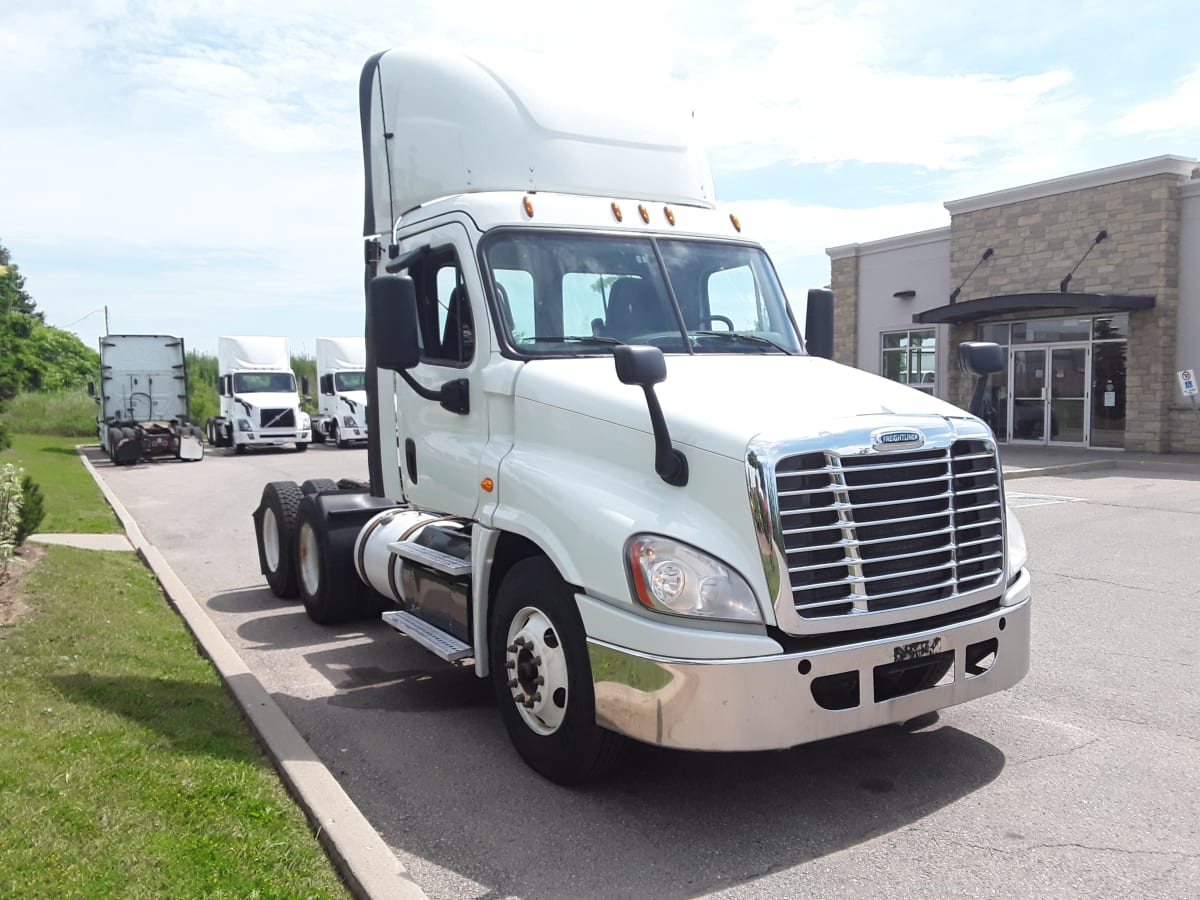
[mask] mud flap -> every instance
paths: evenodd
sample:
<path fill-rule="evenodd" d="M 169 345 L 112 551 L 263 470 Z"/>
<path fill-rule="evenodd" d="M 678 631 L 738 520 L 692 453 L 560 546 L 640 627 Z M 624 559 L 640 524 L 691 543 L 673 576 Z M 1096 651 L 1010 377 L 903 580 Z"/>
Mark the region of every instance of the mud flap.
<path fill-rule="evenodd" d="M 193 435 L 180 435 L 177 456 L 178 459 L 186 461 L 197 461 L 202 459 L 204 454 L 203 445 L 199 439 Z"/>

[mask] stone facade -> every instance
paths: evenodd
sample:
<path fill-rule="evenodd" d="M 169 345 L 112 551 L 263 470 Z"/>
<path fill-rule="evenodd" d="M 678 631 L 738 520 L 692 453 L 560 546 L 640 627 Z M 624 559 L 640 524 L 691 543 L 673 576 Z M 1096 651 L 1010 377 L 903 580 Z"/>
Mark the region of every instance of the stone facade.
<path fill-rule="evenodd" d="M 834 295 L 834 361 L 853 366 L 858 365 L 857 354 L 858 337 L 859 277 L 858 256 L 854 254 L 836 257 L 831 260 L 831 285 Z"/>
<path fill-rule="evenodd" d="M 1071 279 L 1070 291 L 1094 294 L 1149 295 L 1155 297 L 1155 308 L 1130 313 L 1125 446 L 1128 450 L 1161 453 L 1175 449 L 1171 436 L 1178 291 L 1180 211 L 1177 188 L 1185 178 L 1174 174 L 1160 174 L 951 214 L 951 281 L 957 284 L 971 271 L 987 247 L 995 254 L 972 275 L 959 298 L 960 302 L 977 297 L 1054 291 L 1103 229 L 1108 237 L 1095 246 Z M 963 404 L 970 394 L 967 376 L 953 372 L 947 398 Z M 976 337 L 975 325 L 951 328 L 951 346 Z M 1056 315 L 1048 309 L 1037 316 Z"/>

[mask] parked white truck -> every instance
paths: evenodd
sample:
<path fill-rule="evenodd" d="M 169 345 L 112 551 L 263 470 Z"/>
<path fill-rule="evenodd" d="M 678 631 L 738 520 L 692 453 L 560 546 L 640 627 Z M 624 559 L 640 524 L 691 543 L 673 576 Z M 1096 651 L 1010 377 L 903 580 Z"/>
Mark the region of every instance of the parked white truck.
<path fill-rule="evenodd" d="M 296 451 L 306 451 L 312 438 L 310 416 L 301 409 L 296 377 L 292 370 L 289 341 L 282 337 L 221 336 L 218 340 L 218 391 L 220 399 L 220 415 L 207 419 L 206 430 L 209 443 L 217 447 L 232 447 L 239 455 L 249 448 L 294 444 Z M 302 390 L 307 393 L 308 385 L 303 383 Z"/>
<path fill-rule="evenodd" d="M 372 56 L 361 75 L 360 98 L 366 180 L 367 378 L 370 411 L 369 485 L 271 482 L 254 514 L 261 567 L 276 595 L 300 595 L 311 618 L 326 624 L 373 613 L 441 657 L 491 679 L 507 731 L 526 762 L 563 784 L 591 778 L 616 763 L 627 738 L 665 747 L 717 751 L 781 748 L 906 720 L 1011 687 L 1028 671 L 1031 585 L 1021 529 L 1006 507 L 995 437 L 978 417 L 928 395 L 832 361 L 832 295 L 810 291 L 803 336 L 768 257 L 736 216 L 716 209 L 704 154 L 688 138 L 688 121 L 663 114 L 647 119 L 557 90 L 556 78 L 459 57 L 405 50 Z M 962 360 L 977 374 L 997 369 L 996 345 L 963 345 Z"/>
<path fill-rule="evenodd" d="M 316 367 L 319 401 L 319 414 L 312 424 L 312 438 L 320 444 L 330 439 L 340 448 L 347 448 L 352 442 L 367 441 L 368 435 L 365 340 L 361 337 L 316 338 Z"/>
<path fill-rule="evenodd" d="M 129 465 L 144 459 L 171 456 L 181 460 L 194 461 L 203 458 L 202 432 L 189 421 L 186 358 L 183 339 L 174 336 L 153 334 L 109 334 L 100 338 L 100 387 L 97 395 L 94 383 L 89 383 L 89 391 L 98 403 L 97 433 L 101 448 L 115 465 Z"/>

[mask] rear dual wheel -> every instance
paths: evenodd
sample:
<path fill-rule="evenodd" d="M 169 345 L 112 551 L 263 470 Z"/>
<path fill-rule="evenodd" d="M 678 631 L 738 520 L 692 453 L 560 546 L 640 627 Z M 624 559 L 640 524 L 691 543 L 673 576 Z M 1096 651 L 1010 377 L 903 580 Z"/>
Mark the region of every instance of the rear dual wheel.
<path fill-rule="evenodd" d="M 255 515 L 261 569 L 275 595 L 282 599 L 295 598 L 298 594 L 295 561 L 295 538 L 298 510 L 303 496 L 299 486 L 292 482 L 270 482 L 265 487 L 259 509 Z"/>

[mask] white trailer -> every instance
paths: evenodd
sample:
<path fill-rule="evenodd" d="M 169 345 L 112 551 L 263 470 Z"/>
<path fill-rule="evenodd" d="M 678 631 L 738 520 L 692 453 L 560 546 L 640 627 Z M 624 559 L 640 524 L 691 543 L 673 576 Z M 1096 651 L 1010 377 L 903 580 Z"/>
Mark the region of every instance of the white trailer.
<path fill-rule="evenodd" d="M 238 455 L 253 447 L 269 447 L 293 444 L 298 452 L 307 450 L 311 437 L 310 416 L 301 409 L 296 377 L 291 368 L 289 341 L 282 337 L 221 336 L 218 340 L 218 391 L 220 398 L 220 415 L 207 419 L 206 428 L 209 443 L 217 447 L 232 447 Z M 303 392 L 307 394 L 307 384 L 302 384 Z"/>
<path fill-rule="evenodd" d="M 172 456 L 181 460 L 194 461 L 203 458 L 202 432 L 189 421 L 186 358 L 183 339 L 174 336 L 153 334 L 108 334 L 99 340 L 101 369 L 99 394 L 91 383 L 89 388 L 100 408 L 97 420 L 97 434 L 102 449 L 116 465 L 133 464 L 142 459 Z"/>
<path fill-rule="evenodd" d="M 627 739 L 678 749 L 725 751 L 782 748 L 909 719 L 1011 687 L 1028 671 L 1031 593 L 1023 533 L 1006 505 L 995 437 L 979 417 L 919 391 L 832 362 L 833 297 L 811 290 L 802 333 L 767 254 L 736 214 L 716 207 L 704 154 L 689 138 L 688 115 L 638 116 L 626 96 L 604 105 L 545 71 L 519 71 L 511 58 L 487 61 L 403 49 L 373 56 L 362 72 L 360 102 L 366 172 L 367 350 L 370 486 L 268 483 L 255 517 L 261 568 L 279 596 L 300 595 L 311 618 L 328 623 L 374 614 L 438 656 L 491 680 L 508 733 L 523 759 L 546 777 L 569 784 L 616 766 Z M 983 381 L 1003 360 L 995 345 L 963 345 L 960 360 Z"/>
<path fill-rule="evenodd" d="M 346 448 L 353 442 L 364 442 L 368 440 L 368 427 L 366 383 L 366 354 L 364 338 L 360 337 L 316 338 L 316 369 L 318 384 L 319 414 L 312 424 L 312 438 L 319 443 L 334 441 L 339 448 Z"/>

